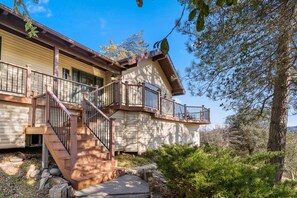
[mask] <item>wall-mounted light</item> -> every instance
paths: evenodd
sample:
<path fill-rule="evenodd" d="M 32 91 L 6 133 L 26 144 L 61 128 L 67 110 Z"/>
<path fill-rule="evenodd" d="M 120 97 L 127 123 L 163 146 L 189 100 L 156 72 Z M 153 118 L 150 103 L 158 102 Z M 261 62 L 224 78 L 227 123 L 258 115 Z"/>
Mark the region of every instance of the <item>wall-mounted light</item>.
<path fill-rule="evenodd" d="M 112 81 L 116 81 L 117 79 L 115 75 L 113 74 L 112 73 L 111 80 Z"/>

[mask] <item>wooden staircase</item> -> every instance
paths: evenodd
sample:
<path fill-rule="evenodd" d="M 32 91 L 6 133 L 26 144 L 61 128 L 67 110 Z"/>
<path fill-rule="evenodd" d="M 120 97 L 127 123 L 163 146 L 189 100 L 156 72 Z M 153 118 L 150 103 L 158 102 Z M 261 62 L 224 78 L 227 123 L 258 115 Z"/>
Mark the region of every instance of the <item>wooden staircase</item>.
<path fill-rule="evenodd" d="M 44 135 L 44 143 L 51 154 L 65 179 L 71 182 L 74 189 L 79 190 L 114 178 L 120 176 L 123 172 L 122 170 L 117 168 L 117 161 L 113 159 L 114 153 L 114 120 L 108 117 L 88 100 L 84 98 L 83 107 L 83 123 L 77 121 L 77 114 L 70 112 L 49 89 L 46 93 L 34 98 L 32 104 L 33 112 L 35 112 L 38 97 L 42 97 L 46 96 L 45 118 L 46 124 Z M 33 118 L 32 125 L 34 128 L 35 122 Z"/>
<path fill-rule="evenodd" d="M 71 168 L 71 157 L 55 133 L 51 128 L 48 128 L 44 139 L 46 145 L 59 168 L 64 178 L 71 182 L 72 186 L 77 190 L 80 190 L 99 183 L 107 181 L 122 175 L 123 171 L 117 168 L 117 160 L 109 160 L 109 154 L 95 137 L 84 127 L 79 127 L 77 133 L 77 140 L 78 146 L 77 159 L 73 168 Z"/>

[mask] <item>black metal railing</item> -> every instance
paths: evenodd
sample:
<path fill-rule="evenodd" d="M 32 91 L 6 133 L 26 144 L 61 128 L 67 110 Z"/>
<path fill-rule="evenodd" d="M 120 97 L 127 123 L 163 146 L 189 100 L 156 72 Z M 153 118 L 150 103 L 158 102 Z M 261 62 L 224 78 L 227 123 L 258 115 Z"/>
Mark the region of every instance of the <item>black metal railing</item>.
<path fill-rule="evenodd" d="M 46 89 L 46 85 L 51 85 L 53 92 L 58 98 L 62 102 L 80 104 L 82 103 L 83 92 L 89 92 L 93 91 L 97 88 L 96 87 L 69 80 L 42 73 L 36 71 L 32 71 L 32 75 L 31 86 L 32 91 L 36 92 L 36 94 L 40 94 L 45 93 Z"/>
<path fill-rule="evenodd" d="M 47 92 L 47 99 L 48 107 L 47 111 L 48 115 L 48 119 L 47 121 L 50 126 L 58 137 L 61 142 L 69 154 L 70 154 L 70 145 L 71 127 L 70 122 L 71 124 L 71 114 L 52 92 L 48 91 Z"/>
<path fill-rule="evenodd" d="M 6 63 L 4 62 L 0 62 L 0 91 L 8 92 L 18 94 L 25 96 L 26 95 L 27 83 L 27 69 L 11 64 Z"/>
<path fill-rule="evenodd" d="M 117 97 L 118 91 L 119 93 L 118 83 L 117 81 L 108 84 L 102 87 L 98 88 L 98 87 L 93 91 L 88 94 L 88 100 L 92 103 L 98 108 L 106 108 L 116 104 L 118 104 Z"/>
<path fill-rule="evenodd" d="M 85 97 L 83 105 L 83 119 L 86 127 L 90 129 L 90 130 L 94 135 L 102 144 L 108 150 L 110 150 L 111 127 L 110 120 L 106 115 L 91 102 L 87 99 Z"/>

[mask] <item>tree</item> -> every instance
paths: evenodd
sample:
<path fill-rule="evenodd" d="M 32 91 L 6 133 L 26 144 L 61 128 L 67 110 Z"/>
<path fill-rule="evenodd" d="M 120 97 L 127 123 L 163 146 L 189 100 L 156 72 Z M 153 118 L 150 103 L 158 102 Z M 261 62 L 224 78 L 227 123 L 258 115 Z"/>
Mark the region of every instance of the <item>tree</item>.
<path fill-rule="evenodd" d="M 100 46 L 101 54 L 106 56 L 110 58 L 115 61 L 134 56 L 139 54 L 143 54 L 149 51 L 149 44 L 144 41 L 142 37 L 143 33 L 143 31 L 138 32 L 140 33 L 133 34 L 128 37 L 124 42 L 117 44 L 114 43 L 113 40 L 110 40 L 110 44 L 106 45 Z"/>
<path fill-rule="evenodd" d="M 264 151 L 267 145 L 268 139 L 269 121 L 268 114 L 265 113 L 265 116 L 261 117 L 257 116 L 257 111 L 250 111 L 250 115 L 245 115 L 240 109 L 236 114 L 226 117 L 226 123 L 229 126 L 227 135 L 228 137 L 230 147 L 235 149 L 238 154 L 244 154 L 248 153 L 250 155 L 262 151 Z"/>
<path fill-rule="evenodd" d="M 296 31 L 297 1 L 293 0 L 243 0 L 235 6 L 222 9 L 211 5 L 210 13 L 205 22 L 205 29 L 199 33 L 196 30 L 195 23 L 187 21 L 178 29 L 184 34 L 189 35 L 188 48 L 195 55 L 198 61 L 194 62 L 191 67 L 187 68 L 187 77 L 190 90 L 192 94 L 197 95 L 207 94 L 207 96 L 215 100 L 223 100 L 222 106 L 228 109 L 245 109 L 247 114 L 251 110 L 257 110 L 260 114 L 269 109 L 271 113 L 269 132 L 269 137 L 267 149 L 270 151 L 285 151 L 289 100 L 294 104 L 297 99 L 296 60 L 297 56 L 296 45 L 297 38 Z M 275 177 L 276 181 L 280 181 L 284 162 L 284 156 L 279 156 L 272 159 L 271 162 L 276 164 L 279 170 Z M 188 9 L 192 10 L 194 5 L 188 4 Z"/>

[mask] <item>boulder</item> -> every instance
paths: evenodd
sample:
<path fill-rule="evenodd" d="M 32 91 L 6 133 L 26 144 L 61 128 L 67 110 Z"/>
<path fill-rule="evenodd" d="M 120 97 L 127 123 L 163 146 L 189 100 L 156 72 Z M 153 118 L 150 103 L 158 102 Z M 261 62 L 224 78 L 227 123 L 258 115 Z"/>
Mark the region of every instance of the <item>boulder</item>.
<path fill-rule="evenodd" d="M 59 169 L 57 168 L 51 168 L 49 172 L 50 172 L 50 174 L 54 176 L 58 176 L 62 174 L 61 173 Z"/>
<path fill-rule="evenodd" d="M 43 177 L 45 178 L 41 178 L 40 182 L 39 191 L 43 191 L 42 192 L 45 190 L 47 182 L 49 178 L 50 177 Z"/>
<path fill-rule="evenodd" d="M 61 184 L 53 186 L 49 191 L 49 198 L 68 198 L 68 184 L 66 183 L 62 184 Z"/>
<path fill-rule="evenodd" d="M 65 183 L 68 183 L 68 181 L 60 177 L 53 177 L 49 179 L 49 183 L 52 188 L 53 186 Z"/>
<path fill-rule="evenodd" d="M 22 158 L 14 156 L 14 158 L 13 156 L 10 160 L 10 162 L 21 162 L 24 160 Z"/>
<path fill-rule="evenodd" d="M 29 174 L 29 177 L 34 178 L 38 178 L 40 173 L 40 170 L 35 170 Z"/>
<path fill-rule="evenodd" d="M 49 172 L 48 173 L 48 169 L 44 169 L 42 173 L 41 178 L 47 178 L 51 176 Z"/>

